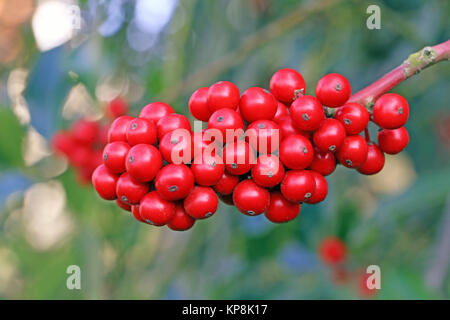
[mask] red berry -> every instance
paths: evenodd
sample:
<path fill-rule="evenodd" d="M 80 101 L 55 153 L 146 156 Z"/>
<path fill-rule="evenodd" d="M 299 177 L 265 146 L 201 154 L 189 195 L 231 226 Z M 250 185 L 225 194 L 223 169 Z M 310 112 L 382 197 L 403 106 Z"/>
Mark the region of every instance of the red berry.
<path fill-rule="evenodd" d="M 323 152 L 316 148 L 314 151 L 314 156 L 312 161 L 308 168 L 317 172 L 324 176 L 326 176 L 330 174 L 335 170 L 336 166 L 336 159 L 333 153 L 330 151 Z"/>
<path fill-rule="evenodd" d="M 379 148 L 384 152 L 390 154 L 396 154 L 400 152 L 408 145 L 409 141 L 409 136 L 408 132 L 405 127 L 399 127 L 401 128 L 391 130 L 387 129 L 380 130 L 378 133 L 378 140 Z"/>
<path fill-rule="evenodd" d="M 306 203 L 313 204 L 319 203 L 325 199 L 328 193 L 328 184 L 325 178 L 319 173 L 314 171 L 310 171 L 310 172 L 313 177 L 315 181 L 315 190 L 311 197 L 305 201 Z"/>
<path fill-rule="evenodd" d="M 321 242 L 319 246 L 319 254 L 323 261 L 328 264 L 335 264 L 342 263 L 346 259 L 347 249 L 345 244 L 339 238 L 333 237 L 328 237 Z"/>
<path fill-rule="evenodd" d="M 125 164 L 127 172 L 135 179 L 142 182 L 146 182 L 150 181 L 154 179 L 156 175 L 163 165 L 163 163 L 161 155 L 157 148 L 151 145 L 143 144 L 138 144 L 130 149 L 127 155 Z"/>
<path fill-rule="evenodd" d="M 149 104 L 142 108 L 142 109 L 139 115 L 140 118 L 144 118 L 148 120 L 151 120 L 155 122 L 155 124 L 163 117 L 174 112 L 173 108 L 169 105 L 163 102 L 155 102 Z"/>
<path fill-rule="evenodd" d="M 252 180 L 243 180 L 234 188 L 233 195 L 233 202 L 239 211 L 247 215 L 253 216 L 261 214 L 266 211 L 269 206 L 270 200 L 270 194 L 268 190 L 255 184 Z"/>
<path fill-rule="evenodd" d="M 340 148 L 336 154 L 338 161 L 343 165 L 349 168 L 357 168 L 361 166 L 365 161 L 367 157 L 368 150 L 368 146 L 366 140 L 362 136 L 357 135 L 353 136 L 349 136 L 345 138 Z"/>
<path fill-rule="evenodd" d="M 139 144 L 147 144 L 154 145 L 157 141 L 157 131 L 155 123 L 153 121 L 142 118 L 136 118 L 129 122 L 126 133 L 127 140 L 129 145 L 132 146 Z"/>
<path fill-rule="evenodd" d="M 241 140 L 235 142 L 227 144 L 223 150 L 223 159 L 225 166 L 226 171 L 231 174 L 236 175 L 241 175 L 246 173 L 251 170 L 255 162 L 255 153 L 252 147 L 247 143 Z"/>
<path fill-rule="evenodd" d="M 278 191 L 272 191 L 270 194 L 270 203 L 269 207 L 265 213 L 266 218 L 272 222 L 277 223 L 282 223 L 290 221 L 296 218 L 299 214 L 301 210 L 301 205 L 298 203 L 292 202 L 288 200 Z"/>
<path fill-rule="evenodd" d="M 85 145 L 75 143 L 72 148 L 73 148 L 70 152 L 68 156 L 69 157 L 69 161 L 72 166 L 80 168 L 88 165 L 91 154 L 91 148 Z"/>
<path fill-rule="evenodd" d="M 297 126 L 300 130 L 305 131 L 313 131 L 317 129 L 325 117 L 325 114 L 321 103 L 315 97 L 311 96 L 301 96 L 292 103 L 289 110 L 293 121 L 295 126 Z"/>
<path fill-rule="evenodd" d="M 71 135 L 67 132 L 63 131 L 58 131 L 60 132 L 55 133 L 52 138 L 52 146 L 53 148 L 56 152 L 64 154 L 65 156 L 69 156 L 76 142 L 74 140 Z"/>
<path fill-rule="evenodd" d="M 246 90 L 243 94 L 240 101 L 239 106 L 240 112 L 243 119 L 249 123 L 258 120 L 271 120 L 275 115 L 278 107 L 277 102 L 275 98 L 271 93 L 266 90 L 262 88 L 257 87 L 253 87 Z"/>
<path fill-rule="evenodd" d="M 94 143 L 97 138 L 100 129 L 98 123 L 94 121 L 84 120 L 86 119 L 82 119 L 77 121 L 73 124 L 71 129 L 72 137 L 79 143 L 88 145 Z"/>
<path fill-rule="evenodd" d="M 194 219 L 187 214 L 184 208 L 181 204 L 177 204 L 175 208 L 175 210 L 174 214 L 171 219 L 168 223 L 168 227 L 173 230 L 178 231 L 184 231 L 189 229 L 194 225 L 195 221 L 195 219 Z"/>
<path fill-rule="evenodd" d="M 103 163 L 111 172 L 119 174 L 125 171 L 126 169 L 125 165 L 127 153 L 129 152 L 130 146 L 126 143 L 122 141 L 116 141 L 106 145 L 103 151 Z"/>
<path fill-rule="evenodd" d="M 364 108 L 361 104 L 357 103 L 349 102 L 351 103 L 346 103 L 343 107 L 339 108 L 335 116 L 335 119 L 341 122 L 344 126 L 348 135 L 353 135 L 358 134 L 364 130 L 367 126 L 369 121 L 369 113 L 366 108 Z"/>
<path fill-rule="evenodd" d="M 200 154 L 207 154 L 212 155 L 216 153 L 219 149 L 219 144 L 218 142 L 214 140 L 214 136 L 210 135 L 208 129 L 202 131 L 193 133 L 192 136 L 192 145 L 193 147 L 192 152 L 194 155 L 194 157 Z M 220 144 L 220 148 L 221 150 L 221 146 Z"/>
<path fill-rule="evenodd" d="M 114 119 L 121 116 L 126 114 L 128 111 L 128 105 L 124 99 L 120 97 L 117 97 L 112 100 L 111 100 L 107 106 L 106 111 L 106 116 L 111 119 Z"/>
<path fill-rule="evenodd" d="M 185 130 L 184 131 L 179 130 L 170 132 L 163 136 L 163 137 L 159 143 L 158 147 L 164 160 L 170 163 L 180 164 L 181 163 L 190 163 L 193 158 L 193 140 L 191 137 L 191 133 Z"/>
<path fill-rule="evenodd" d="M 128 173 L 123 173 L 119 178 L 117 182 L 116 188 L 116 192 L 117 196 L 121 201 L 131 205 L 138 204 L 145 195 L 149 190 L 149 184 L 139 182 L 131 177 Z"/>
<path fill-rule="evenodd" d="M 92 183 L 95 189 L 100 196 L 104 199 L 109 200 L 113 200 L 117 198 L 116 193 L 116 187 L 119 176 L 113 173 L 104 165 L 99 165 L 95 170 L 92 175 Z"/>
<path fill-rule="evenodd" d="M 141 222 L 146 223 L 147 223 L 141 216 L 139 210 L 140 212 L 139 207 L 139 205 L 132 205 L 131 207 L 131 211 L 135 219 Z"/>
<path fill-rule="evenodd" d="M 388 93 L 381 96 L 376 102 L 373 108 L 373 120 L 376 124 L 382 128 L 387 129 L 396 129 L 401 127 L 406 124 L 409 116 L 409 107 L 408 103 L 405 98 L 397 94 L 393 93 Z"/>
<path fill-rule="evenodd" d="M 228 81 L 219 81 L 214 84 L 209 88 L 208 93 L 208 107 L 211 112 L 213 112 L 223 108 L 228 108 L 236 111 L 237 106 L 239 105 L 240 95 L 239 89 L 232 83 Z"/>
<path fill-rule="evenodd" d="M 258 156 L 256 164 L 252 167 L 252 178 L 255 183 L 263 187 L 273 187 L 279 184 L 282 180 L 285 174 L 285 170 L 284 167 L 277 156 L 272 154 Z"/>
<path fill-rule="evenodd" d="M 193 173 L 195 178 L 195 182 L 199 185 L 206 186 L 212 186 L 216 184 L 221 179 L 224 172 L 224 165 L 222 159 L 217 155 L 198 155 L 194 160 L 191 166 L 191 169 Z"/>
<path fill-rule="evenodd" d="M 293 69 L 285 68 L 277 71 L 272 77 L 270 81 L 270 90 L 273 95 L 279 100 L 283 102 L 288 103 L 292 102 L 299 94 L 305 94 L 306 87 L 304 79 L 300 73 Z"/>
<path fill-rule="evenodd" d="M 184 206 L 186 213 L 195 219 L 203 219 L 207 218 L 211 216 L 216 212 L 218 205 L 218 200 L 217 196 L 212 188 L 208 187 L 199 186 L 195 186 L 192 191 L 184 201 Z"/>
<path fill-rule="evenodd" d="M 303 131 L 299 129 L 299 128 L 295 126 L 291 116 L 287 115 L 289 116 L 285 116 L 281 117 L 278 121 L 278 125 L 280 130 L 280 136 L 284 139 L 289 136 L 293 134 L 299 134 L 303 136 L 308 139 L 310 138 L 311 134 L 310 132 Z"/>
<path fill-rule="evenodd" d="M 316 96 L 323 105 L 333 108 L 341 106 L 345 104 L 350 97 L 351 93 L 351 88 L 350 84 L 346 78 L 339 74 L 331 73 L 321 78 L 317 84 L 316 89 Z"/>
<path fill-rule="evenodd" d="M 189 109 L 192 116 L 198 120 L 202 121 L 207 122 L 212 113 L 212 112 L 208 107 L 208 95 L 209 87 L 202 87 L 195 91 L 190 98 L 188 104 Z"/>
<path fill-rule="evenodd" d="M 383 167 L 385 162 L 385 158 L 384 153 L 380 150 L 376 144 L 372 143 L 368 143 L 368 150 L 367 157 L 364 163 L 357 169 L 360 173 L 364 174 L 369 175 L 375 174 L 381 171 Z"/>
<path fill-rule="evenodd" d="M 110 143 L 116 141 L 122 141 L 127 142 L 126 133 L 129 122 L 133 120 L 134 118 L 130 116 L 123 116 L 116 118 L 112 123 L 108 131 L 108 142 Z"/>
<path fill-rule="evenodd" d="M 287 167 L 291 169 L 303 169 L 309 166 L 313 158 L 313 154 L 314 154 L 312 145 L 308 139 L 301 135 L 295 134 L 289 136 L 283 140 L 280 146 L 279 152 L 279 156 L 282 163 Z"/>
<path fill-rule="evenodd" d="M 165 116 L 160 119 L 157 123 L 157 127 L 158 139 L 160 140 L 162 139 L 164 135 L 177 129 L 184 129 L 190 132 L 191 132 L 191 126 L 189 121 L 188 118 L 183 115 L 179 114 L 172 113 Z"/>
<path fill-rule="evenodd" d="M 239 182 L 239 178 L 238 176 L 232 175 L 226 172 L 225 171 L 220 179 L 213 187 L 215 191 L 222 195 L 231 195 L 235 187 Z"/>
<path fill-rule="evenodd" d="M 288 200 L 294 202 L 303 202 L 308 200 L 312 196 L 314 192 L 316 187 L 315 180 L 313 176 L 309 170 L 292 170 L 287 172 L 281 183 L 280 189 L 283 196 Z"/>
<path fill-rule="evenodd" d="M 281 141 L 281 133 L 278 126 L 275 122 L 268 120 L 258 120 L 251 123 L 248 127 L 245 133 L 246 140 L 258 153 L 262 154 L 271 153 L 277 150 Z"/>
<path fill-rule="evenodd" d="M 288 116 L 289 114 L 288 107 L 287 109 L 286 105 L 279 101 L 277 101 L 277 110 L 272 120 L 277 123 L 283 116 Z"/>
<path fill-rule="evenodd" d="M 230 206 L 234 206 L 233 198 L 232 194 L 225 195 L 221 194 L 218 194 L 218 198 L 224 203 Z"/>
<path fill-rule="evenodd" d="M 155 190 L 146 194 L 142 199 L 139 205 L 139 210 L 140 216 L 146 223 L 157 226 L 162 226 L 167 224 L 171 220 L 175 213 L 175 203 L 166 200 L 161 197 Z"/>
<path fill-rule="evenodd" d="M 342 123 L 335 119 L 327 118 L 322 121 L 319 127 L 313 134 L 313 140 L 314 144 L 319 150 L 324 151 L 330 151 L 334 152 L 339 149 L 343 142 L 346 136 L 345 128 Z"/>
<path fill-rule="evenodd" d="M 208 122 L 208 129 L 215 129 L 219 130 L 222 135 L 222 141 L 226 141 L 227 131 L 229 136 L 233 137 L 235 133 L 240 136 L 243 132 L 243 128 L 244 126 L 243 121 L 241 117 L 237 112 L 227 108 L 223 108 L 214 112 L 211 116 Z M 235 137 L 236 140 L 239 137 Z"/>
<path fill-rule="evenodd" d="M 124 202 L 119 199 L 116 199 L 115 201 L 118 206 L 122 209 L 126 211 L 130 211 L 131 213 L 131 206 L 128 204 Z"/>
<path fill-rule="evenodd" d="M 155 179 L 155 186 L 156 190 L 161 196 L 163 198 L 167 200 L 177 200 L 184 199 L 191 191 L 194 186 L 194 176 L 190 168 L 183 164 L 170 164 L 163 167 L 158 173 Z"/>

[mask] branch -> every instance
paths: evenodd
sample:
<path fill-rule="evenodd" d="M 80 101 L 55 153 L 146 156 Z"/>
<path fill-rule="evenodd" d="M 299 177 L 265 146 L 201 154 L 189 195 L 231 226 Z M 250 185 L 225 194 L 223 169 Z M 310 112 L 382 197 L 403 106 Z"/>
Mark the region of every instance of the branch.
<path fill-rule="evenodd" d="M 440 44 L 433 46 L 428 46 L 417 52 L 410 55 L 402 64 L 386 74 L 376 81 L 365 88 L 354 94 L 350 97 L 349 102 L 357 102 L 362 104 L 367 108 L 371 108 L 378 97 L 392 89 L 399 84 L 424 69 L 436 63 L 450 59 L 450 39 Z"/>

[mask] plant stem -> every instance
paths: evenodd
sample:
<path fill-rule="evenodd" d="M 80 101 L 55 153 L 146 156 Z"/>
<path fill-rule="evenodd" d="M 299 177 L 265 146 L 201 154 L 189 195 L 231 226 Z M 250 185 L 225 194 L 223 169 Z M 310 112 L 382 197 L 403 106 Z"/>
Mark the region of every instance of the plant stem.
<path fill-rule="evenodd" d="M 378 97 L 383 94 L 392 89 L 399 84 L 424 69 L 436 63 L 450 59 L 450 40 L 449 40 L 434 46 L 428 46 L 419 51 L 412 54 L 399 66 L 386 74 L 382 77 L 365 88 L 352 95 L 348 101 L 360 103 L 369 109 L 371 108 Z"/>

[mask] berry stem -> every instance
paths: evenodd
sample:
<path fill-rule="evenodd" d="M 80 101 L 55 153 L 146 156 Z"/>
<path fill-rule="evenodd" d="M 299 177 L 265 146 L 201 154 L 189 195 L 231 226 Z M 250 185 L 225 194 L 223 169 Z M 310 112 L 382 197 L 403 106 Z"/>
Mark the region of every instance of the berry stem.
<path fill-rule="evenodd" d="M 432 46 L 425 47 L 421 50 L 410 55 L 402 64 L 386 74 L 382 77 L 350 97 L 349 102 L 355 102 L 360 103 L 370 110 L 377 98 L 383 94 L 389 91 L 402 82 L 426 68 L 436 63 L 450 59 L 450 40 L 445 41 L 445 42 Z"/>

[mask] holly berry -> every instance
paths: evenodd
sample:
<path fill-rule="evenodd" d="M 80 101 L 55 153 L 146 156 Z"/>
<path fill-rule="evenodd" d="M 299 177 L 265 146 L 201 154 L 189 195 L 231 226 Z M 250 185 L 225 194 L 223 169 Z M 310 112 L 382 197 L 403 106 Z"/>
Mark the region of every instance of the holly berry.
<path fill-rule="evenodd" d="M 164 160 L 170 163 L 180 164 L 181 163 L 190 163 L 194 156 L 193 152 L 194 148 L 193 144 L 193 140 L 190 133 L 186 131 L 172 131 L 163 136 L 158 146 L 159 149 Z"/>
<path fill-rule="evenodd" d="M 277 71 L 272 77 L 270 81 L 270 90 L 273 95 L 279 100 L 286 103 L 291 103 L 297 96 L 301 94 L 305 94 L 306 87 L 304 79 L 300 73 L 293 69 L 285 68 Z"/>
<path fill-rule="evenodd" d="M 73 139 L 69 132 L 64 131 L 60 131 L 56 133 L 55 133 L 51 141 L 53 149 L 58 153 L 60 153 L 66 156 L 69 156 L 75 145 L 76 144 Z"/>
<path fill-rule="evenodd" d="M 367 126 L 369 121 L 369 113 L 366 108 L 364 108 L 361 104 L 357 103 L 350 102 L 339 108 L 334 118 L 339 121 L 343 124 L 348 135 L 354 135 L 358 134 L 364 130 Z"/>
<path fill-rule="evenodd" d="M 153 121 L 143 118 L 137 118 L 130 121 L 127 128 L 126 132 L 126 136 L 128 144 L 132 146 L 139 144 L 147 144 L 154 145 L 157 141 L 157 131 L 155 123 Z"/>
<path fill-rule="evenodd" d="M 314 152 L 313 153 L 313 148 L 309 140 L 303 136 L 298 134 L 293 134 L 284 139 L 281 144 L 279 150 L 279 156 L 282 163 L 287 167 L 291 169 L 296 169 L 300 170 L 305 168 L 309 166 L 312 161 Z"/>
<path fill-rule="evenodd" d="M 361 166 L 365 161 L 367 157 L 368 151 L 368 146 L 366 140 L 362 136 L 357 135 L 353 136 L 349 136 L 345 138 L 340 148 L 336 154 L 338 161 L 343 165 L 349 168 L 357 168 Z"/>
<path fill-rule="evenodd" d="M 219 149 L 219 144 L 221 150 L 221 142 L 215 141 L 214 136 L 210 134 L 209 128 L 199 132 L 192 133 L 192 152 L 194 157 L 200 154 L 208 154 L 212 155 L 216 153 Z"/>
<path fill-rule="evenodd" d="M 320 79 L 316 86 L 316 96 L 319 101 L 324 105 L 328 107 L 335 108 L 344 105 L 350 97 L 351 93 L 351 88 L 350 84 L 346 78 L 339 74 L 335 73 L 332 73 L 325 76 Z"/>
<path fill-rule="evenodd" d="M 90 121 L 85 119 L 81 119 L 73 123 L 71 130 L 72 136 L 77 142 L 87 145 L 94 143 L 98 135 L 100 129 L 98 123 L 94 121 Z"/>
<path fill-rule="evenodd" d="M 161 118 L 157 123 L 157 127 L 158 139 L 161 140 L 165 134 L 166 134 L 175 130 L 180 129 L 184 129 L 188 131 L 189 132 L 191 132 L 191 126 L 189 121 L 188 118 L 183 115 L 172 113 Z"/>
<path fill-rule="evenodd" d="M 288 200 L 294 202 L 303 202 L 308 200 L 312 196 L 314 192 L 316 187 L 315 180 L 313 176 L 309 170 L 292 170 L 287 172 L 281 183 L 281 187 L 280 189 L 283 196 Z"/>
<path fill-rule="evenodd" d="M 347 249 L 345 243 L 337 237 L 328 237 L 321 242 L 319 246 L 319 254 L 321 258 L 325 263 L 333 265 L 341 263 L 346 259 Z"/>
<path fill-rule="evenodd" d="M 391 130 L 387 129 L 383 129 L 378 132 L 378 140 L 379 148 L 384 152 L 388 154 L 396 154 L 400 152 L 408 145 L 409 141 L 409 136 L 408 132 L 405 127 L 399 127 L 401 128 Z"/>
<path fill-rule="evenodd" d="M 202 87 L 195 91 L 190 98 L 188 104 L 189 109 L 192 116 L 198 120 L 202 121 L 207 122 L 212 113 L 208 106 L 208 97 L 209 87 Z"/>
<path fill-rule="evenodd" d="M 214 112 L 211 116 L 208 122 L 208 129 L 217 129 L 222 135 L 222 141 L 226 141 L 227 132 L 233 136 L 239 129 L 243 130 L 244 125 L 241 116 L 235 111 L 227 108 L 223 108 Z M 235 137 L 236 139 L 239 137 Z"/>
<path fill-rule="evenodd" d="M 139 213 L 142 220 L 149 224 L 157 226 L 162 226 L 167 224 L 173 217 L 175 213 L 175 203 L 164 199 L 155 191 L 153 191 L 146 194 L 142 199 L 139 205 Z"/>
<path fill-rule="evenodd" d="M 113 119 L 114 119 L 121 116 L 126 114 L 128 111 L 128 105 L 124 99 L 120 97 L 116 97 L 108 103 L 105 112 L 108 118 Z"/>
<path fill-rule="evenodd" d="M 314 144 L 319 150 L 324 151 L 330 151 L 334 152 L 339 149 L 343 142 L 346 136 L 345 128 L 342 123 L 335 119 L 327 118 L 322 121 L 319 127 L 313 134 L 313 140 Z"/>
<path fill-rule="evenodd" d="M 217 155 L 198 155 L 194 160 L 191 166 L 191 169 L 193 173 L 195 178 L 195 182 L 199 185 L 206 186 L 212 186 L 217 184 L 222 177 L 224 173 L 224 165 L 222 159 Z"/>
<path fill-rule="evenodd" d="M 277 110 L 272 120 L 277 123 L 283 116 L 288 116 L 289 114 L 288 107 L 287 109 L 286 105 L 279 101 L 277 101 Z"/>
<path fill-rule="evenodd" d="M 139 207 L 139 205 L 132 205 L 131 208 L 132 215 L 133 215 L 135 219 L 141 222 L 146 223 L 147 223 L 141 216 L 139 210 L 140 212 Z"/>
<path fill-rule="evenodd" d="M 108 142 L 110 143 L 116 141 L 122 141 L 127 142 L 126 134 L 128 123 L 134 119 L 134 118 L 130 116 L 123 116 L 116 118 L 112 123 L 108 131 Z"/>
<path fill-rule="evenodd" d="M 130 149 L 127 155 L 125 164 L 127 172 L 135 179 L 142 182 L 147 182 L 153 180 L 158 172 L 162 168 L 163 164 L 161 155 L 157 148 L 151 145 L 143 144 L 138 144 Z"/>
<path fill-rule="evenodd" d="M 281 137 L 279 127 L 276 123 L 270 120 L 258 120 L 251 123 L 248 127 L 245 134 L 246 136 L 246 140 L 258 153 L 262 154 L 271 153 L 277 150 L 281 141 Z"/>
<path fill-rule="evenodd" d="M 261 214 L 266 211 L 269 206 L 270 200 L 270 194 L 268 190 L 264 188 L 259 186 L 251 180 L 243 180 L 234 188 L 233 195 L 233 202 L 239 211 L 247 215 L 253 216 Z"/>
<path fill-rule="evenodd" d="M 317 129 L 325 117 L 325 114 L 322 105 L 319 100 L 312 96 L 301 96 L 292 103 L 290 108 L 290 112 L 292 119 L 294 123 L 300 130 L 305 131 L 313 131 Z"/>
<path fill-rule="evenodd" d="M 275 98 L 271 93 L 266 90 L 262 88 L 257 87 L 253 87 L 246 90 L 243 94 L 240 100 L 239 107 L 242 118 L 249 123 L 258 120 L 271 120 L 275 115 L 277 111 L 278 106 L 277 102 Z"/>
<path fill-rule="evenodd" d="M 131 205 L 139 203 L 141 199 L 149 190 L 149 186 L 147 183 L 143 183 L 139 182 L 131 177 L 132 176 L 126 172 L 119 177 L 117 182 L 116 189 L 116 193 L 118 198 L 123 202 Z"/>
<path fill-rule="evenodd" d="M 119 176 L 110 171 L 106 166 L 102 164 L 95 169 L 92 175 L 92 183 L 95 189 L 100 196 L 101 197 L 106 200 L 113 200 L 117 198 L 116 191 L 116 187 Z"/>
<path fill-rule="evenodd" d="M 192 191 L 184 201 L 184 207 L 188 215 L 195 219 L 203 219 L 207 218 L 211 216 L 216 212 L 218 205 L 218 199 L 216 194 L 212 188 L 208 187 L 199 186 L 195 186 Z"/>
<path fill-rule="evenodd" d="M 161 118 L 169 114 L 175 113 L 174 112 L 173 108 L 169 105 L 163 102 L 155 102 L 149 104 L 142 108 L 142 109 L 139 115 L 139 118 L 145 118 L 145 119 L 154 121 L 155 125 Z"/>
<path fill-rule="evenodd" d="M 162 198 L 173 201 L 182 199 L 186 198 L 191 191 L 194 186 L 194 175 L 189 167 L 183 164 L 168 164 L 159 171 L 155 179 L 155 186 L 156 190 Z"/>
<path fill-rule="evenodd" d="M 377 173 L 381 171 L 384 166 L 385 161 L 385 157 L 383 152 L 379 149 L 377 145 L 373 143 L 368 143 L 368 150 L 367 157 L 365 161 L 357 170 L 361 173 L 367 175 L 372 175 Z"/>
<path fill-rule="evenodd" d="M 314 151 L 314 156 L 312 161 L 308 168 L 308 169 L 313 170 L 319 173 L 324 176 L 330 175 L 335 170 L 336 166 L 336 159 L 332 151 L 320 151 L 317 147 Z"/>
<path fill-rule="evenodd" d="M 306 203 L 313 204 L 319 203 L 325 199 L 328 193 L 328 184 L 326 180 L 320 173 L 313 171 L 309 171 L 312 176 L 313 176 L 315 183 L 315 190 L 311 197 L 305 201 Z"/>
<path fill-rule="evenodd" d="M 119 174 L 126 170 L 125 164 L 127 155 L 131 147 L 126 143 L 122 141 L 116 141 L 106 145 L 103 152 L 103 163 L 111 172 Z"/>
<path fill-rule="evenodd" d="M 246 173 L 251 170 L 255 162 L 255 153 L 252 147 L 247 143 L 241 140 L 231 143 L 227 144 L 224 148 L 222 157 L 224 162 L 226 171 L 231 174 L 236 175 L 241 175 Z"/>
<path fill-rule="evenodd" d="M 189 229 L 194 225 L 195 221 L 192 217 L 187 214 L 184 208 L 181 204 L 177 204 L 174 213 L 172 217 L 168 223 L 168 227 L 173 230 L 178 231 L 184 231 Z"/>
<path fill-rule="evenodd" d="M 303 131 L 299 129 L 299 128 L 295 126 L 291 116 L 287 115 L 288 116 L 283 116 L 279 119 L 277 123 L 279 127 L 280 131 L 280 135 L 283 139 L 293 134 L 299 134 L 307 138 L 308 139 L 310 138 L 311 134 L 310 132 Z"/>
<path fill-rule="evenodd" d="M 235 187 L 239 182 L 239 177 L 234 175 L 232 175 L 226 172 L 224 172 L 219 180 L 213 187 L 216 192 L 222 195 L 231 195 Z"/>
<path fill-rule="evenodd" d="M 266 154 L 258 156 L 256 164 L 252 167 L 252 178 L 254 182 L 260 186 L 265 187 L 273 187 L 279 184 L 282 180 L 285 174 L 285 170 L 284 167 L 277 156 L 272 154 Z"/>
<path fill-rule="evenodd" d="M 387 129 L 396 129 L 402 127 L 407 122 L 409 115 L 409 107 L 408 103 L 405 98 L 397 94 L 393 93 L 388 93 L 381 96 L 376 102 L 373 108 L 373 120 L 376 124 L 382 128 Z"/>
<path fill-rule="evenodd" d="M 301 205 L 298 203 L 292 202 L 288 200 L 278 191 L 272 191 L 270 194 L 270 202 L 269 207 L 265 213 L 266 218 L 272 222 L 277 223 L 284 223 L 292 220 L 296 218 L 299 214 L 301 210 Z"/>
<path fill-rule="evenodd" d="M 126 211 L 130 211 L 131 213 L 131 206 L 128 204 L 124 202 L 119 199 L 116 199 L 115 201 L 118 206 L 122 209 Z"/>
<path fill-rule="evenodd" d="M 239 89 L 232 83 L 228 81 L 219 81 L 214 84 L 209 88 L 208 93 L 207 99 L 209 111 L 213 112 L 223 108 L 228 108 L 232 110 L 236 110 L 237 106 L 239 105 L 240 95 Z"/>

